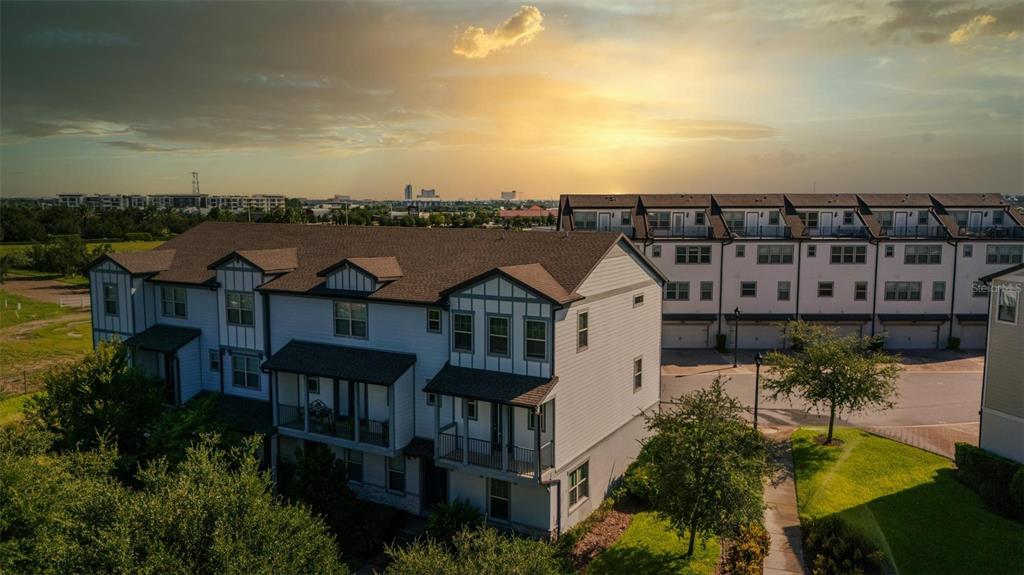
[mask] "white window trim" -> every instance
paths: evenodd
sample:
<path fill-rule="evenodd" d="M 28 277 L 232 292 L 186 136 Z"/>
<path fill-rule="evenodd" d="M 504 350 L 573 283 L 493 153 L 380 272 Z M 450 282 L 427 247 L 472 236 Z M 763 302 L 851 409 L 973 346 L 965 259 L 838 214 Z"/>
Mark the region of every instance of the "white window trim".
<path fill-rule="evenodd" d="M 550 330 L 546 319 L 535 317 L 523 317 L 523 357 L 525 361 L 544 362 L 548 361 L 549 357 L 549 334 Z M 529 333 L 528 324 L 531 322 L 539 323 L 544 326 L 543 351 L 543 357 L 529 356 L 528 345 L 529 341 L 540 341 L 538 340 L 529 338 Z"/>
<path fill-rule="evenodd" d="M 570 471 L 567 477 L 568 488 L 567 491 L 567 497 L 568 507 L 570 511 L 574 510 L 580 505 L 589 499 L 589 460 L 583 462 Z M 577 479 L 576 485 L 572 485 L 573 475 L 582 471 L 586 466 L 586 477 L 581 480 Z M 579 493 L 581 484 L 586 493 L 580 498 Z M 576 501 L 572 503 L 573 491 L 577 492 Z"/>
<path fill-rule="evenodd" d="M 1001 285 L 991 289 L 993 298 L 996 298 L 995 313 L 996 322 L 1005 325 L 1017 326 L 1021 313 L 1021 295 L 1022 291 L 1019 287 L 1009 291 L 1006 286 Z M 1012 321 L 1003 320 L 999 318 L 1000 300 L 1001 294 L 1004 290 L 1009 292 L 1013 292 L 1017 300 L 1014 310 L 1014 317 Z"/>
<path fill-rule="evenodd" d="M 427 333 L 443 333 L 443 313 L 441 308 L 435 308 L 431 307 L 426 309 L 427 323 Z M 435 312 L 437 313 L 437 329 L 431 329 L 431 314 Z"/>
<path fill-rule="evenodd" d="M 332 323 L 333 333 L 335 337 L 339 337 L 364 340 L 369 340 L 369 304 L 364 302 L 358 302 L 333 300 L 332 304 Z M 349 315 L 348 319 L 349 333 L 339 333 L 338 328 L 338 323 L 339 319 L 338 310 L 338 305 L 349 306 Z M 353 327 L 358 320 L 354 319 L 354 310 L 356 306 L 362 306 L 365 310 L 365 319 L 362 320 L 365 325 L 365 333 L 362 335 L 355 335 Z"/>
<path fill-rule="evenodd" d="M 590 325 L 589 320 L 589 309 L 582 309 L 577 312 L 576 333 L 577 331 L 576 346 L 577 352 L 581 352 L 587 350 L 589 346 Z M 580 317 L 585 315 L 587 322 L 587 327 L 580 329 Z M 585 332 L 587 341 L 585 345 L 580 346 L 580 336 L 581 332 Z"/>

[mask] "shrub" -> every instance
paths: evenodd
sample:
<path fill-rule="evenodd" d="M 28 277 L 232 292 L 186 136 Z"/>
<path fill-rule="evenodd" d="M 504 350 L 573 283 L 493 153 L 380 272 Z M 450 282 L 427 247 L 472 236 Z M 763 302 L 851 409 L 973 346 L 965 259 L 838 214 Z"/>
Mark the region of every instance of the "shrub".
<path fill-rule="evenodd" d="M 1013 481 L 1024 466 L 967 443 L 957 443 L 955 447 L 956 476 L 963 483 L 978 493 L 988 506 L 999 513 L 1014 517 L 1024 517 L 1024 507 L 1020 493 L 1024 479 L 1018 479 L 1017 497 L 1014 497 Z"/>
<path fill-rule="evenodd" d="M 1024 516 L 1024 466 L 1020 466 L 1016 473 L 1012 477 L 1010 485 L 1010 499 L 1018 511 L 1019 516 Z"/>
<path fill-rule="evenodd" d="M 948 342 L 947 347 L 951 350 L 960 350 L 961 340 L 959 337 L 952 336 L 948 338 Z"/>
<path fill-rule="evenodd" d="M 465 529 L 457 533 L 453 539 L 450 548 L 432 539 L 421 539 L 406 547 L 389 547 L 387 552 L 393 561 L 384 572 L 388 575 L 418 575 L 428 573 L 435 575 L 483 574 L 492 575 L 554 575 L 561 572 L 561 564 L 555 556 L 554 547 L 544 542 L 501 533 L 493 529 L 485 528 L 472 530 Z"/>
<path fill-rule="evenodd" d="M 727 338 L 726 334 L 717 333 L 715 338 L 716 344 L 716 348 L 719 352 L 723 353 L 727 352 L 726 346 Z"/>
<path fill-rule="evenodd" d="M 152 233 L 144 232 L 130 232 L 125 234 L 124 239 L 129 242 L 136 241 L 152 241 L 153 237 Z"/>
<path fill-rule="evenodd" d="M 444 503 L 435 507 L 428 518 L 426 524 L 426 531 L 428 535 L 438 541 L 446 543 L 450 542 L 456 534 L 466 528 L 480 527 L 483 523 L 483 514 L 466 499 L 458 499 L 451 503 Z"/>
<path fill-rule="evenodd" d="M 876 546 L 865 537 L 851 530 L 838 515 L 823 517 L 802 522 L 805 555 L 811 568 L 812 575 L 861 575 L 865 573 L 880 573 L 885 556 Z"/>
<path fill-rule="evenodd" d="M 645 460 L 646 451 L 642 451 L 638 459 L 629 465 L 616 492 L 616 497 L 621 498 L 625 496 L 633 499 L 640 504 L 647 505 L 652 501 L 656 484 L 651 466 Z"/>
<path fill-rule="evenodd" d="M 768 552 L 771 539 L 764 526 L 758 522 L 739 526 L 737 535 L 732 539 L 732 545 L 728 548 L 723 561 L 723 573 L 727 575 L 761 575 L 763 562 Z"/>

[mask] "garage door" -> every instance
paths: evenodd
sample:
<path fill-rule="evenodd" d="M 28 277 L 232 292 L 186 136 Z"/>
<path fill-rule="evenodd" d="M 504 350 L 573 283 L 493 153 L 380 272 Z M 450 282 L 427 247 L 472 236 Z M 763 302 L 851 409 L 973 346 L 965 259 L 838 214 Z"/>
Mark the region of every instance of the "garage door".
<path fill-rule="evenodd" d="M 884 325 L 887 336 L 885 347 L 892 349 L 938 349 L 938 335 L 939 325 Z"/>
<path fill-rule="evenodd" d="M 970 324 L 968 325 L 961 325 L 960 344 L 961 349 L 976 350 L 981 349 L 985 349 L 987 330 L 986 324 Z"/>
<path fill-rule="evenodd" d="M 784 339 L 781 330 L 783 326 L 775 324 L 741 324 L 739 327 L 739 347 L 745 349 L 756 349 L 761 350 L 780 349 L 784 347 Z M 734 329 L 735 326 L 729 326 Z"/>
<path fill-rule="evenodd" d="M 668 323 L 663 324 L 662 337 L 662 348 L 703 349 L 710 347 L 708 333 L 710 324 L 691 324 Z"/>

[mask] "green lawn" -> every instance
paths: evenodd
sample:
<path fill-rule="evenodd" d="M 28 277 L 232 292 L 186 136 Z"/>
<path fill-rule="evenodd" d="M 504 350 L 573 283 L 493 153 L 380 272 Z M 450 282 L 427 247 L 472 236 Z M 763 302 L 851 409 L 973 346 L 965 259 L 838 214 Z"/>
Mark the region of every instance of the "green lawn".
<path fill-rule="evenodd" d="M 91 323 L 89 319 L 69 319 L 58 321 L 11 338 L 4 329 L 0 331 L 0 388 L 9 391 L 32 391 L 37 388 L 42 374 L 56 365 L 81 358 L 92 349 Z"/>
<path fill-rule="evenodd" d="M 57 317 L 73 311 L 67 308 L 61 308 L 57 304 L 35 300 L 0 290 L 0 329 L 5 328 L 29 321 Z"/>
<path fill-rule="evenodd" d="M 29 394 L 24 394 L 8 396 L 3 396 L 3 399 L 0 399 L 0 427 L 13 422 L 17 421 L 21 419 L 24 405 L 33 394 Z"/>
<path fill-rule="evenodd" d="M 154 241 L 131 241 L 109 242 L 112 248 L 115 252 L 132 252 L 147 251 L 153 249 L 163 243 L 163 239 Z M 0 244 L 0 255 L 28 249 L 29 244 Z M 86 242 L 90 249 L 105 242 Z"/>
<path fill-rule="evenodd" d="M 854 529 L 870 537 L 889 558 L 898 573 L 903 575 L 956 573 L 999 574 L 1024 571 L 1024 525 L 994 514 L 987 509 L 977 495 L 955 479 L 952 463 L 943 457 L 855 429 L 838 429 L 835 435 L 845 443 L 840 447 L 824 447 L 814 440 L 824 430 L 806 427 L 795 432 L 792 438 L 799 512 L 803 519 L 821 517 L 837 513 Z"/>
<path fill-rule="evenodd" d="M 629 573 L 660 575 L 658 574 L 707 575 L 714 573 L 720 552 L 718 541 L 711 539 L 703 547 L 698 540 L 693 557 L 686 558 L 688 539 L 680 538 L 670 527 L 668 523 L 660 519 L 652 512 L 643 512 L 637 514 L 624 534 L 617 542 L 599 555 L 589 564 L 588 573 L 595 575 Z"/>

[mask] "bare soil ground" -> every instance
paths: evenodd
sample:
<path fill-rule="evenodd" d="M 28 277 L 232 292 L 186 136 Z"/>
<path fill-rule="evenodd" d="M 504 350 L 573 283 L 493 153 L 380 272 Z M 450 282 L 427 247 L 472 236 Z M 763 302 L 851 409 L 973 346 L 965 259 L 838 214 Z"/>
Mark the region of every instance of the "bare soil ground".
<path fill-rule="evenodd" d="M 51 279 L 37 279 L 13 277 L 9 277 L 1 284 L 4 290 L 36 300 L 59 304 L 64 299 L 66 304 L 70 298 L 79 298 L 85 307 L 89 307 L 89 292 L 88 287 L 71 285 Z"/>

